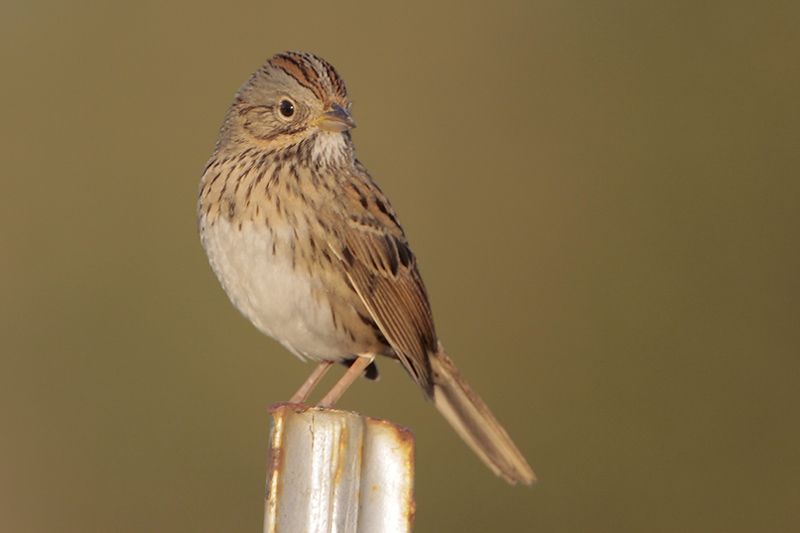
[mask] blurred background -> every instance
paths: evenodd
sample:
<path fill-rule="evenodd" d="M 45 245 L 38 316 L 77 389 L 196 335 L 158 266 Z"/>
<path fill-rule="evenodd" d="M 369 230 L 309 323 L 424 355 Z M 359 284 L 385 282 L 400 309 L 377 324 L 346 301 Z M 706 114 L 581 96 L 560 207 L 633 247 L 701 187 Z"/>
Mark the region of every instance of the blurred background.
<path fill-rule="evenodd" d="M 676 532 L 797 531 L 800 526 L 800 304 L 800 104 L 800 8 L 796 2 L 612 2 L 543 1 L 512 3 L 353 3 L 5 1 L 0 8 L 2 203 L 0 223 L 0 530 L 11 532 L 245 532 L 261 530 L 268 427 L 267 405 L 288 397 L 311 371 L 235 312 L 212 274 L 196 233 L 195 202 L 199 176 L 236 88 L 271 54 L 288 49 L 310 50 L 333 62 L 348 84 L 359 126 L 354 133 L 358 154 L 393 201 L 419 258 L 442 336 L 453 358 L 510 430 L 542 480 L 532 489 L 507 486 L 482 467 L 394 362 L 384 362 L 380 383 L 357 383 L 340 406 L 409 426 L 417 437 L 417 528 L 419 532 L 543 531 Z"/>

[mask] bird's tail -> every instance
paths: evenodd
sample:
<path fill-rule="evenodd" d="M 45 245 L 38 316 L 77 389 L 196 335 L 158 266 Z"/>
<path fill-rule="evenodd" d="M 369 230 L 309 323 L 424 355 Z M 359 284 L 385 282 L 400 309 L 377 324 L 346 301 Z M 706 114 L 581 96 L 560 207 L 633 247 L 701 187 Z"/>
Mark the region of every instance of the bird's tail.
<path fill-rule="evenodd" d="M 480 397 L 475 393 L 463 378 L 440 344 L 439 351 L 430 358 L 433 381 L 433 402 L 440 412 L 468 445 L 493 472 L 511 484 L 522 483 L 530 486 L 536 479 L 535 475 L 520 451 Z"/>

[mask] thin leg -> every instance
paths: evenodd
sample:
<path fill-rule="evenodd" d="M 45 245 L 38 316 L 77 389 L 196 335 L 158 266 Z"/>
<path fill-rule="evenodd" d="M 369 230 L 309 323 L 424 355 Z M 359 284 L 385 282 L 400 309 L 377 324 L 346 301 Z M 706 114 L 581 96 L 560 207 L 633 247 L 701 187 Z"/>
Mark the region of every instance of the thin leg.
<path fill-rule="evenodd" d="M 290 399 L 290 403 L 303 403 L 308 397 L 313 390 L 320 382 L 331 367 L 333 363 L 332 361 L 322 361 L 316 366 L 314 370 L 307 379 Z"/>
<path fill-rule="evenodd" d="M 343 394 L 364 371 L 367 366 L 373 361 L 373 357 L 358 357 L 342 377 L 325 396 L 317 406 L 324 407 L 333 407 Z"/>

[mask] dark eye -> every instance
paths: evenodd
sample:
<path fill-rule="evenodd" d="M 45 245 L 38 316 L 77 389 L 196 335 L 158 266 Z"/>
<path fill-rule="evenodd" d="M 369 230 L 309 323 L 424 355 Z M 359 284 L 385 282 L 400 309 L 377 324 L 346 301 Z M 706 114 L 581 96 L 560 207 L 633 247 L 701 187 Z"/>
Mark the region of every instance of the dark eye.
<path fill-rule="evenodd" d="M 289 118 L 294 115 L 295 110 L 295 106 L 290 100 L 285 99 L 280 101 L 279 108 L 280 112 L 283 117 Z"/>

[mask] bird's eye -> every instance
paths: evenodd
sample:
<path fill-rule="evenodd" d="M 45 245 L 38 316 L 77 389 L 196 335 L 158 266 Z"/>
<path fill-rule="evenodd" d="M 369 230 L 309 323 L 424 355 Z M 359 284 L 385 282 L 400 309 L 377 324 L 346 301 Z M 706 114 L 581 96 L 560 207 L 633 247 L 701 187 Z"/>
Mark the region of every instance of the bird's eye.
<path fill-rule="evenodd" d="M 295 112 L 295 106 L 291 101 L 287 99 L 282 99 L 279 105 L 279 110 L 282 116 L 286 118 L 289 118 L 293 116 Z"/>

